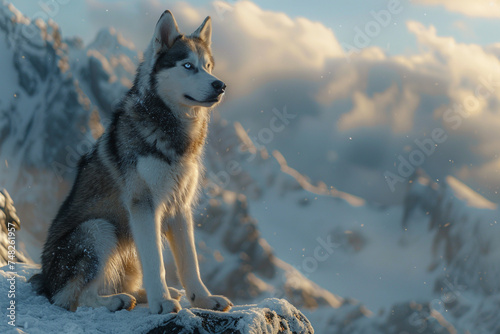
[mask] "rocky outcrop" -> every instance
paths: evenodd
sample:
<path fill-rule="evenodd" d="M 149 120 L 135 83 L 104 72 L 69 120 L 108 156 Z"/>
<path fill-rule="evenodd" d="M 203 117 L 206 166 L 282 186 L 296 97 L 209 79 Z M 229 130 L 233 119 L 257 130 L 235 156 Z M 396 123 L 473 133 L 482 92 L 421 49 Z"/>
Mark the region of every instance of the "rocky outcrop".
<path fill-rule="evenodd" d="M 314 330 L 309 321 L 303 314 L 285 300 L 273 299 L 268 299 L 256 305 L 244 306 L 236 307 L 228 313 L 217 312 L 197 309 L 183 310 L 177 314 L 168 316 L 160 325 L 148 331 L 147 334 L 186 334 L 190 333 L 209 334 L 219 334 L 223 333 L 240 334 L 250 334 L 254 333 L 271 334 L 277 333 L 288 334 L 313 334 Z"/>

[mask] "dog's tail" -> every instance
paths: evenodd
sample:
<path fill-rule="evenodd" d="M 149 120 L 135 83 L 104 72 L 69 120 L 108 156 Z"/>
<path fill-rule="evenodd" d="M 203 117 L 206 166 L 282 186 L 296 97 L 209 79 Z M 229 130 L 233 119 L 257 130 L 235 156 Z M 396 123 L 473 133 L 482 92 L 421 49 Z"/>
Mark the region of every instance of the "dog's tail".
<path fill-rule="evenodd" d="M 45 283 L 44 282 L 44 277 L 42 273 L 38 273 L 31 277 L 28 281 L 32 285 L 33 289 L 37 294 L 42 295 L 46 295 Z"/>

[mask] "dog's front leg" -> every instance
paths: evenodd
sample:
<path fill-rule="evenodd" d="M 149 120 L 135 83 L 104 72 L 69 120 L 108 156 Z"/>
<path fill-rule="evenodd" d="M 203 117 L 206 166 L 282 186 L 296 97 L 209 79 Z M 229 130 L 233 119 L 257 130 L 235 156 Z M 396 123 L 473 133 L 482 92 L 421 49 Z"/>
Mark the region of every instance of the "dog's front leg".
<path fill-rule="evenodd" d="M 194 239 L 193 223 L 191 209 L 186 209 L 182 212 L 178 213 L 170 223 L 167 232 L 167 238 L 176 262 L 181 283 L 186 291 L 186 296 L 190 301 L 193 307 L 223 311 L 229 310 L 233 305 L 228 299 L 222 296 L 211 295 L 201 279 L 199 269 Z"/>
<path fill-rule="evenodd" d="M 154 314 L 177 312 L 182 308 L 177 300 L 172 299 L 168 290 L 165 278 L 165 270 L 163 261 L 160 222 L 155 214 L 152 200 L 147 195 L 139 198 L 135 198 L 130 201 L 129 209 L 130 213 L 130 223 L 133 236 L 142 266 L 144 287 L 146 291 L 150 312 Z"/>

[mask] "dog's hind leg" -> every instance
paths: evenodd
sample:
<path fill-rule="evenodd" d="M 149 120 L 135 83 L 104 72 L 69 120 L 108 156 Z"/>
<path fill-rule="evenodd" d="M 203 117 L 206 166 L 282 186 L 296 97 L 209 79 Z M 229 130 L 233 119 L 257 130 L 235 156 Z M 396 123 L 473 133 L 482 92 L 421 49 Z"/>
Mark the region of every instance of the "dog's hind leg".
<path fill-rule="evenodd" d="M 131 311 L 135 307 L 136 303 L 136 298 L 129 294 L 123 293 L 107 295 L 99 295 L 99 290 L 103 284 L 99 280 L 95 280 L 95 281 L 88 285 L 85 289 L 80 295 L 78 302 L 78 306 L 99 307 L 103 306 L 112 312 L 124 309 Z"/>
<path fill-rule="evenodd" d="M 117 239 L 114 226 L 104 220 L 97 219 L 84 222 L 72 234 L 67 242 L 67 247 L 69 254 L 65 255 L 71 262 L 71 267 L 65 270 L 73 271 L 67 282 L 53 297 L 53 302 L 58 305 L 74 311 L 79 306 L 99 307 L 104 306 L 111 311 L 123 309 L 132 309 L 135 305 L 135 298 L 126 294 L 120 294 L 105 296 L 99 296 L 99 290 L 105 286 L 114 286 L 119 287 L 120 281 L 121 267 L 110 264 L 111 255 L 117 249 Z"/>
<path fill-rule="evenodd" d="M 145 290 L 141 288 L 142 280 L 142 274 L 139 260 L 136 253 L 131 251 L 123 261 L 124 273 L 124 277 L 122 281 L 122 291 L 131 295 L 135 298 L 138 304 L 143 304 L 147 303 L 147 294 Z"/>

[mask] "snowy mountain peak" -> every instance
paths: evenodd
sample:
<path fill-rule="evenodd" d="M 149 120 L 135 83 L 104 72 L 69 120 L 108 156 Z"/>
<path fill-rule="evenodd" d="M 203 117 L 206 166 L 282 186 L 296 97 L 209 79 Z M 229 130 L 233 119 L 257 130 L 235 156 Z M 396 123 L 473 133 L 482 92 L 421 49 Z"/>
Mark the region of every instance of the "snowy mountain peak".
<path fill-rule="evenodd" d="M 14 23 L 18 23 L 26 25 L 30 25 L 30 19 L 23 15 L 13 4 L 9 3 L 5 0 L 2 0 L 0 8 L 0 15 L 5 18 L 5 17 L 9 19 Z"/>
<path fill-rule="evenodd" d="M 14 45 L 18 42 L 29 40 L 33 44 L 43 44 L 50 43 L 56 50 L 61 47 L 64 47 L 61 42 L 61 34 L 60 29 L 56 22 L 50 19 L 46 22 L 39 18 L 33 21 L 29 18 L 25 16 L 12 4 L 2 0 L 0 8 L 0 26 L 7 32 L 6 36 L 10 45 Z"/>
<path fill-rule="evenodd" d="M 121 33 L 118 32 L 112 27 L 100 29 L 95 38 L 89 45 L 88 48 L 97 50 L 102 53 L 108 56 L 110 52 L 115 54 L 120 53 L 124 53 L 128 54 L 132 51 L 136 56 L 137 52 L 134 44 L 123 37 Z"/>
<path fill-rule="evenodd" d="M 446 183 L 449 187 L 455 197 L 463 201 L 467 206 L 474 207 L 480 209 L 487 209 L 494 210 L 498 207 L 496 204 L 488 200 L 472 189 L 459 180 L 452 176 L 446 176 Z"/>
<path fill-rule="evenodd" d="M 436 282 L 438 288 L 451 278 L 458 281 L 472 289 L 481 291 L 487 295 L 500 291 L 500 285 L 497 278 L 500 274 L 500 265 L 498 265 L 498 254 L 500 254 L 500 246 L 497 241 L 500 236 L 500 214 L 498 207 L 454 177 L 448 176 L 443 183 L 439 185 L 431 180 L 425 173 L 419 172 L 415 182 L 411 183 L 405 199 L 403 218 L 403 227 L 411 230 L 414 225 L 409 223 L 416 221 L 427 221 L 433 236 L 431 263 L 428 268 L 432 271 L 438 268 L 444 267 L 446 271 L 442 278 Z"/>

